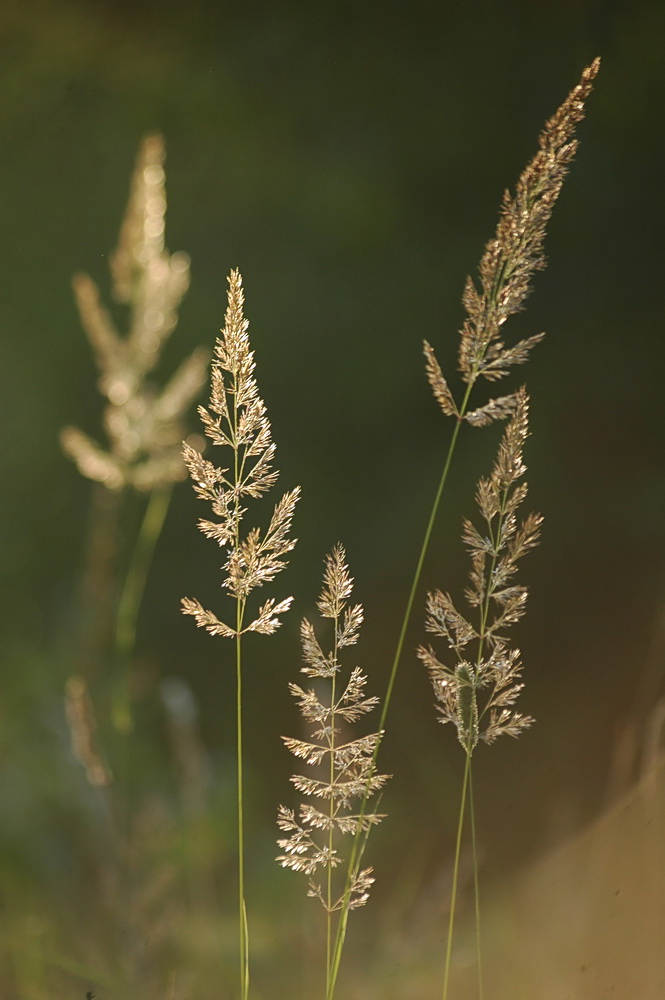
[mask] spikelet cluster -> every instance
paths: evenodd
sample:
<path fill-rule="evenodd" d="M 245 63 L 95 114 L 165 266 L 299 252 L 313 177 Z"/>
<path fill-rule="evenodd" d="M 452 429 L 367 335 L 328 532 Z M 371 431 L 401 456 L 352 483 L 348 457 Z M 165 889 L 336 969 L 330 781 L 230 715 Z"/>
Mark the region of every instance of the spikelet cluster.
<path fill-rule="evenodd" d="M 102 305 L 98 288 L 89 275 L 77 274 L 73 284 L 81 321 L 93 349 L 100 372 L 99 387 L 107 402 L 103 421 L 110 445 L 106 450 L 77 428 L 66 427 L 60 436 L 64 451 L 75 461 L 81 473 L 115 491 L 130 486 L 143 492 L 185 478 L 186 472 L 181 456 L 182 418 L 206 381 L 209 354 L 200 348 L 184 361 L 160 393 L 147 379 L 158 363 L 163 345 L 176 326 L 178 308 L 189 284 L 189 259 L 184 253 L 169 254 L 165 247 L 165 217 L 166 207 L 163 140 L 159 135 L 146 136 L 139 150 L 128 204 L 117 248 L 109 259 L 115 300 L 130 308 L 130 328 L 126 337 L 119 334 L 108 311 Z"/>
<path fill-rule="evenodd" d="M 322 617 L 332 619 L 334 630 L 333 649 L 327 653 L 322 650 L 311 622 L 302 620 L 301 635 L 304 664 L 301 669 L 305 675 L 325 683 L 306 690 L 294 683 L 289 686 L 305 721 L 312 729 L 310 741 L 283 737 L 284 743 L 293 754 L 318 772 L 318 777 L 294 775 L 291 779 L 297 790 L 310 800 L 301 804 L 297 818 L 294 810 L 279 806 L 278 825 L 288 836 L 277 841 L 283 852 L 277 859 L 281 866 L 305 873 L 310 881 L 308 895 L 318 898 L 329 913 L 340 910 L 344 905 L 355 909 L 366 902 L 373 879 L 370 867 L 352 873 L 344 891 L 331 894 L 322 888 L 318 875 L 321 870 L 328 872 L 345 863 L 336 846 L 339 835 L 366 833 L 384 817 L 372 811 L 358 811 L 354 803 L 364 801 L 382 788 L 388 776 L 376 773 L 374 759 L 380 733 L 348 739 L 345 730 L 378 705 L 379 698 L 365 696 L 366 678 L 359 667 L 353 667 L 346 681 L 341 681 L 340 649 L 356 644 L 363 619 L 362 605 L 349 605 L 353 582 L 348 570 L 344 548 L 338 543 L 326 559 L 322 591 L 317 605 Z M 327 807 L 316 808 L 315 801 L 327 803 Z"/>
<path fill-rule="evenodd" d="M 541 332 L 507 347 L 502 338 L 502 328 L 508 317 L 520 310 L 530 291 L 533 273 L 545 267 L 543 247 L 547 224 L 578 145 L 574 135 L 575 129 L 584 116 L 584 106 L 600 66 L 600 60 L 596 59 L 583 72 L 579 82 L 540 133 L 538 151 L 521 175 L 514 194 L 505 192 L 495 237 L 487 244 L 479 266 L 479 285 L 468 276 L 463 295 L 466 318 L 461 329 L 458 366 L 468 390 L 480 376 L 492 382 L 504 377 L 513 366 L 526 361 L 532 348 L 545 336 Z M 501 396 L 472 411 L 467 411 L 465 404 L 458 407 L 430 344 L 425 340 L 426 373 L 436 399 L 443 413 L 476 426 L 482 426 L 511 415 L 517 404 L 516 394 Z"/>
<path fill-rule="evenodd" d="M 300 494 L 298 487 L 284 495 L 275 507 L 269 525 L 262 535 L 260 528 L 253 528 L 243 538 L 241 528 L 247 498 L 259 498 L 275 484 L 279 474 L 273 467 L 275 449 L 264 403 L 259 394 L 254 372 L 254 355 L 249 345 L 248 322 L 244 315 L 244 296 L 240 272 L 233 270 L 229 277 L 228 303 L 222 335 L 216 342 L 212 367 L 210 405 L 198 408 L 205 433 L 214 445 L 228 449 L 228 466 L 219 468 L 186 442 L 183 447 L 183 456 L 198 496 L 210 502 L 217 520 L 200 519 L 199 528 L 206 536 L 215 540 L 228 554 L 223 567 L 226 574 L 223 585 L 237 603 L 236 622 L 228 625 L 194 599 L 182 599 L 182 610 L 212 634 L 232 637 L 250 631 L 271 635 L 280 624 L 279 615 L 288 609 L 293 599 L 289 597 L 277 603 L 271 598 L 266 601 L 249 624 L 244 624 L 245 605 L 250 591 L 272 580 L 286 564 L 284 557 L 297 543 L 289 537 L 294 510 Z"/>
<path fill-rule="evenodd" d="M 108 786 L 112 781 L 112 776 L 109 768 L 97 746 L 97 722 L 87 683 L 83 677 L 75 675 L 68 679 L 65 690 L 65 712 L 70 735 L 71 750 L 74 756 L 84 769 L 89 784 L 94 787 Z"/>
<path fill-rule="evenodd" d="M 531 513 L 520 524 L 517 510 L 527 495 L 527 484 L 520 482 L 526 470 L 523 460 L 523 447 L 528 434 L 528 398 L 523 388 L 517 393 L 515 412 L 505 430 L 490 478 L 480 478 L 477 488 L 476 500 L 484 525 L 480 531 L 468 520 L 464 520 L 463 539 L 471 555 L 470 585 L 465 594 L 470 605 L 477 610 L 478 624 L 473 626 L 456 608 L 449 594 L 436 590 L 428 595 L 426 628 L 430 632 L 445 639 L 456 660 L 453 666 L 441 663 L 431 645 L 418 647 L 418 656 L 428 669 L 434 690 L 441 723 L 452 722 L 456 727 L 459 741 L 470 755 L 480 739 L 490 744 L 501 734 L 516 736 L 534 721 L 511 708 L 522 689 L 520 651 L 509 646 L 505 632 L 524 615 L 527 593 L 526 587 L 516 584 L 514 579 L 519 559 L 538 543 L 542 517 Z"/>

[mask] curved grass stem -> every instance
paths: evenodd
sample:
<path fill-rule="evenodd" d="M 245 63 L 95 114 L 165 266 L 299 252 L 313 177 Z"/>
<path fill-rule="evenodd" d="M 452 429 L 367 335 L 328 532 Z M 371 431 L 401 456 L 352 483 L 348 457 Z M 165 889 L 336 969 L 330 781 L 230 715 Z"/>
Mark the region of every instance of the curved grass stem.
<path fill-rule="evenodd" d="M 118 732 L 126 734 L 132 731 L 133 727 L 130 692 L 130 660 L 136 644 L 137 622 L 155 549 L 163 528 L 172 496 L 172 485 L 155 487 L 151 492 L 134 546 L 118 604 L 114 645 L 115 659 L 119 663 L 121 672 L 112 710 L 113 723 Z"/>
<path fill-rule="evenodd" d="M 379 725 L 380 736 L 374 752 L 373 763 L 376 761 L 383 737 L 388 711 L 394 688 L 414 605 L 433 531 L 439 512 L 464 416 L 467 411 L 473 382 L 468 382 L 446 455 L 441 475 L 423 538 L 416 567 L 409 592 L 384 699 Z M 335 986 L 345 940 L 348 920 L 348 904 L 350 888 L 353 878 L 359 869 L 364 851 L 365 838 L 361 841 L 360 826 L 354 842 L 351 854 L 344 901 L 338 922 L 327 1000 L 333 1000 Z M 361 803 L 360 814 L 361 821 L 365 814 L 368 800 L 367 794 Z"/>
<path fill-rule="evenodd" d="M 484 1000 L 483 985 L 481 936 L 480 903 L 479 878 L 476 832 L 475 809 L 471 759 L 469 757 L 469 786 L 468 791 L 473 863 L 475 916 L 476 930 L 476 949 L 478 984 L 478 1000 Z"/>
<path fill-rule="evenodd" d="M 466 412 L 473 383 L 469 383 L 467 387 L 451 439 L 421 546 L 405 609 L 385 696 L 379 726 L 380 731 L 385 729 L 385 724 L 408 629 L 426 557 L 447 481 L 463 419 Z M 376 753 L 378 754 L 379 742 Z"/>
<path fill-rule="evenodd" d="M 240 992 L 241 1000 L 247 1000 L 249 992 L 249 948 L 244 877 L 245 870 L 244 861 L 244 812 L 243 789 L 243 727 L 242 704 L 242 664 L 241 637 L 239 633 L 236 637 L 236 676 L 237 768 L 237 827 L 238 849 L 238 909 L 239 931 L 239 964 L 241 991 Z M 238 601 L 238 634 L 242 628 L 242 610 Z"/>
<path fill-rule="evenodd" d="M 328 865 L 327 874 L 326 941 L 326 997 L 332 997 L 331 986 L 334 991 L 333 978 L 333 892 L 332 881 L 333 869 L 332 865 Z M 336 673 L 333 673 L 331 680 L 330 709 L 331 709 L 330 726 L 329 784 L 331 790 L 335 784 L 335 741 Z M 328 849 L 332 858 L 334 843 L 334 823 L 336 807 L 335 799 L 332 795 L 329 802 L 329 820 Z M 336 617 L 334 624 L 335 631 L 334 636 L 333 658 L 336 664 L 338 655 L 339 621 Z"/>
<path fill-rule="evenodd" d="M 579 82 L 541 132 L 538 151 L 520 176 L 514 195 L 505 193 L 495 236 L 486 246 L 479 267 L 479 288 L 468 278 L 463 299 L 467 317 L 461 331 L 459 366 L 466 384 L 462 405 L 458 408 L 430 347 L 425 343 L 428 379 L 444 413 L 457 419 L 421 548 L 409 594 L 390 673 L 379 726 L 383 734 L 417 592 L 462 422 L 465 418 L 472 388 L 481 374 L 492 381 L 506 375 L 512 366 L 526 362 L 532 348 L 542 339 L 543 334 L 537 334 L 507 348 L 500 338 L 506 318 L 520 311 L 530 290 L 532 275 L 545 266 L 543 246 L 547 225 L 577 146 L 574 129 L 584 116 L 584 103 L 590 92 L 601 61 L 595 59 L 583 72 Z M 492 399 L 477 411 L 472 422 L 479 427 L 506 416 L 519 405 L 519 394 Z M 344 943 L 351 879 L 359 869 L 362 854 L 361 837 L 356 834 L 335 948 L 336 966 Z M 473 748 L 468 746 L 455 864 L 455 892 L 465 802 L 470 776 L 470 755 Z M 454 910 L 452 906 L 444 995 L 447 991 Z M 368 797 L 366 793 L 361 806 L 359 831 L 365 814 Z M 376 742 L 373 759 L 375 763 L 382 740 L 382 734 Z M 482 621 L 482 636 L 486 626 L 487 602 Z M 528 724 L 516 714 L 518 727 Z"/>
<path fill-rule="evenodd" d="M 450 909 L 444 975 L 443 1000 L 447 1000 L 452 952 L 452 945 L 454 928 L 461 849 L 467 794 L 469 788 L 471 769 L 471 756 L 467 751 L 461 796 L 453 871 L 450 905 Z"/>

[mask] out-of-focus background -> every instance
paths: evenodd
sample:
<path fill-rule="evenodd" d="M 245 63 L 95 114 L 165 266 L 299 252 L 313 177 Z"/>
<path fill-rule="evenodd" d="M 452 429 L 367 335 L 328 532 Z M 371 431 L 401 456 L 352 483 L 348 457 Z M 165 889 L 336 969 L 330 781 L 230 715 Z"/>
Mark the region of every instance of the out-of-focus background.
<path fill-rule="evenodd" d="M 580 133 L 581 148 L 553 217 L 546 246 L 550 263 L 508 338 L 548 331 L 523 371 L 532 397 L 532 435 L 527 448 L 531 505 L 546 515 L 542 545 L 525 560 L 521 576 L 531 589 L 528 615 L 514 631 L 527 667 L 522 705 L 538 722 L 522 739 L 479 750 L 474 778 L 490 953 L 500 939 L 512 953 L 505 996 L 586 998 L 663 996 L 657 943 L 642 933 L 634 980 L 619 985 L 613 968 L 629 968 L 635 946 L 617 927 L 657 927 L 663 841 L 653 836 L 665 689 L 665 613 L 662 109 L 665 96 L 665 6 L 655 0 L 430 4 L 260 2 L 25 0 L 0 9 L 0 383 L 3 474 L 0 489 L 0 575 L 2 619 L 0 862 L 4 936 L 0 985 L 2 1000 L 160 998 L 186 1000 L 234 996 L 233 685 L 229 643 L 203 634 L 178 612 L 181 595 L 219 601 L 219 552 L 195 530 L 204 509 L 186 482 L 176 487 L 145 592 L 134 659 L 137 729 L 121 747 L 123 788 L 109 796 L 90 788 L 71 750 L 63 703 L 66 680 L 80 671 L 82 573 L 90 552 L 90 512 L 95 489 L 62 454 L 58 432 L 71 422 L 101 440 L 102 407 L 94 361 L 74 304 L 70 279 L 84 270 L 111 302 L 108 264 L 124 211 L 137 148 L 145 133 L 162 132 L 167 148 L 167 246 L 190 255 L 192 282 L 156 378 L 164 380 L 196 345 L 211 345 L 224 317 L 226 273 L 234 266 L 243 272 L 259 383 L 272 423 L 283 487 L 303 486 L 291 566 L 274 585 L 276 596 L 295 595 L 294 610 L 276 637 L 247 642 L 248 897 L 253 911 L 256 997 L 311 997 L 318 991 L 316 908 L 300 879 L 274 865 L 276 805 L 295 803 L 288 780 L 293 765 L 279 738 L 300 730 L 286 684 L 299 678 L 298 620 L 313 613 L 324 553 L 343 540 L 367 619 L 357 654 L 374 693 L 383 692 L 412 570 L 450 432 L 425 385 L 420 341 L 430 339 L 453 381 L 463 285 L 495 228 L 499 200 L 535 150 L 538 131 L 596 54 L 604 60 Z M 419 612 L 412 627 L 388 723 L 381 766 L 394 775 L 381 805 L 389 815 L 369 847 L 378 880 L 368 907 L 354 915 L 345 979 L 348 997 L 425 997 L 437 992 L 462 760 L 452 732 L 437 725 L 428 681 L 411 651 L 424 636 Z M 496 446 L 498 431 L 465 430 L 422 586 L 461 591 L 467 568 L 458 528 Z M 565 950 L 544 919 L 536 951 L 518 931 L 518 890 L 536 869 L 542 892 L 520 890 L 525 927 L 559 907 L 571 930 Z M 163 693 L 185 712 L 188 744 L 177 746 Z M 131 500 L 120 527 L 120 548 L 131 537 L 142 511 Z M 112 842 L 119 823 L 131 856 L 118 876 Z M 463 937 L 457 959 L 461 990 L 473 954 Z M 614 905 L 612 931 L 596 918 Z M 647 803 L 635 782 L 652 782 Z"/>

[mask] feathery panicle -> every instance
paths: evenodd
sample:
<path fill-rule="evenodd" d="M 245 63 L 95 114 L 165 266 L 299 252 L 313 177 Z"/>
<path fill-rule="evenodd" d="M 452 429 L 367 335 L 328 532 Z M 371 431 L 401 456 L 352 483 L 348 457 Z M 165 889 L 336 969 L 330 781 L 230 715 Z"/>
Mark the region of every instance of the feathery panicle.
<path fill-rule="evenodd" d="M 81 676 L 71 676 L 67 682 L 65 690 L 65 712 L 70 734 L 71 748 L 75 757 L 84 768 L 87 780 L 94 787 L 108 786 L 112 781 L 112 775 L 97 746 L 97 723 L 87 683 Z"/>
<path fill-rule="evenodd" d="M 205 433 L 215 445 L 229 448 L 228 467 L 218 467 L 185 442 L 183 456 L 198 496 L 208 501 L 217 520 L 200 519 L 199 529 L 228 551 L 224 567 L 226 574 L 223 585 L 241 605 L 240 622 L 244 613 L 246 600 L 252 590 L 272 581 L 286 563 L 285 557 L 297 543 L 289 535 L 300 488 L 285 493 L 276 506 L 264 534 L 256 527 L 241 538 L 241 523 L 246 510 L 243 501 L 264 495 L 276 481 L 279 472 L 272 467 L 275 451 L 265 407 L 254 376 L 254 355 L 249 346 L 248 323 L 243 311 L 244 299 L 241 275 L 236 269 L 230 273 L 225 327 L 215 346 L 211 378 L 211 396 L 208 408 L 198 408 Z M 251 631 L 271 635 L 280 624 L 279 616 L 291 606 L 291 597 L 277 603 L 272 599 L 264 603 L 251 623 L 234 627 L 225 624 L 195 600 L 184 598 L 181 609 L 212 634 L 232 636 Z"/>
<path fill-rule="evenodd" d="M 486 404 L 472 411 L 466 413 L 465 420 L 473 426 L 483 427 L 488 425 L 498 419 L 503 419 L 511 415 L 514 411 L 518 396 L 514 393 L 508 395 L 490 399 Z"/>
<path fill-rule="evenodd" d="M 435 397 L 444 414 L 480 427 L 510 415 L 514 406 L 510 396 L 494 400 L 477 410 L 465 412 L 470 390 L 481 375 L 491 381 L 504 377 L 514 365 L 523 364 L 528 358 L 531 350 L 545 335 L 539 332 L 507 348 L 501 338 L 503 325 L 509 316 L 519 311 L 530 291 L 533 273 L 545 267 L 543 247 L 547 224 L 578 145 L 574 135 L 576 127 L 584 117 L 584 107 L 600 65 L 598 58 L 583 71 L 580 81 L 545 126 L 539 138 L 539 149 L 520 177 L 514 195 L 505 192 L 495 237 L 487 244 L 479 266 L 479 287 L 468 277 L 462 299 L 467 315 L 460 334 L 459 368 L 467 388 L 463 406 L 457 406 L 429 343 L 425 342 L 426 372 Z"/>
<path fill-rule="evenodd" d="M 514 413 L 504 432 L 490 478 L 479 481 L 476 498 L 484 524 L 482 532 L 466 519 L 463 528 L 463 540 L 471 555 L 470 586 L 465 593 L 470 605 L 478 610 L 479 623 L 475 628 L 454 606 L 450 596 L 437 590 L 427 595 L 427 630 L 445 639 L 457 662 L 453 667 L 440 662 L 431 646 L 418 648 L 418 655 L 428 670 L 434 689 L 441 722 L 451 722 L 456 726 L 460 743 L 470 755 L 480 739 L 490 744 L 501 734 L 516 736 L 534 720 L 511 709 L 522 687 L 519 650 L 509 648 L 504 632 L 524 615 L 527 589 L 512 582 L 520 558 L 538 543 L 542 517 L 532 513 L 518 524 L 517 511 L 527 492 L 526 484 L 518 482 L 527 470 L 523 460 L 523 449 L 528 433 L 528 398 L 523 388 L 515 396 Z M 467 651 L 475 643 L 475 658 Z"/>
<path fill-rule="evenodd" d="M 547 224 L 578 145 L 574 135 L 575 129 L 584 116 L 584 106 L 601 63 L 597 59 L 582 72 L 580 81 L 546 125 L 539 138 L 539 150 L 522 173 L 513 196 L 505 192 L 496 234 L 486 247 L 479 268 L 480 290 L 468 279 L 464 296 L 467 319 L 461 334 L 459 366 L 466 382 L 473 382 L 480 373 L 490 380 L 501 377 L 509 366 L 525 362 L 531 349 L 543 336 L 530 337 L 507 351 L 499 340 L 502 326 L 509 316 L 520 310 L 529 292 L 533 273 L 545 267 L 543 247 Z"/>
<path fill-rule="evenodd" d="M 302 620 L 301 631 L 304 665 L 301 669 L 307 676 L 328 682 L 328 696 L 322 698 L 318 689 L 305 690 L 293 683 L 289 686 L 304 719 L 312 729 L 310 741 L 282 737 L 288 749 L 309 766 L 320 769 L 320 777 L 294 775 L 291 780 L 299 792 L 311 799 L 321 799 L 329 804 L 324 812 L 309 802 L 301 804 L 297 819 L 294 811 L 280 806 L 277 826 L 288 835 L 277 842 L 284 853 L 277 858 L 281 866 L 304 872 L 309 878 L 309 895 L 320 899 L 329 916 L 345 907 L 355 908 L 366 902 L 373 879 L 369 868 L 352 872 L 347 887 L 332 888 L 331 870 L 345 863 L 338 853 L 337 842 L 340 835 L 366 833 L 383 818 L 379 813 L 354 809 L 354 800 L 364 800 L 380 790 L 388 777 L 376 773 L 374 758 L 381 733 L 377 733 L 350 739 L 343 730 L 376 707 L 379 699 L 365 696 L 366 678 L 358 666 L 352 670 L 345 684 L 340 681 L 339 649 L 356 643 L 363 618 L 361 605 L 348 606 L 353 586 L 343 547 L 338 543 L 326 559 L 322 592 L 317 604 L 322 616 L 334 621 L 333 649 L 324 654 L 309 620 Z M 314 878 L 323 868 L 328 882 L 325 887 Z"/>
<path fill-rule="evenodd" d="M 253 528 L 243 535 L 242 531 L 247 502 L 265 495 L 279 477 L 273 466 L 275 451 L 271 429 L 254 375 L 254 354 L 250 348 L 241 274 L 236 270 L 230 271 L 225 324 L 215 346 L 211 375 L 211 394 L 208 408 L 198 408 L 205 433 L 214 445 L 227 449 L 227 464 L 218 467 L 185 442 L 182 453 L 198 496 L 209 502 L 216 520 L 200 519 L 199 529 L 226 551 L 224 587 L 235 603 L 234 625 L 223 622 L 196 599 L 182 598 L 181 609 L 211 634 L 235 639 L 238 878 L 238 923 L 240 1000 L 249 999 L 250 969 L 249 929 L 245 896 L 243 700 L 242 636 L 251 631 L 270 636 L 281 624 L 280 616 L 291 606 L 291 596 L 278 602 L 269 597 L 254 613 L 254 619 L 246 623 L 247 600 L 253 590 L 271 581 L 287 565 L 285 558 L 297 542 L 289 536 L 300 488 L 285 493 L 275 506 L 266 530 Z"/>
<path fill-rule="evenodd" d="M 115 491 L 128 485 L 142 492 L 183 479 L 186 473 L 180 453 L 183 415 L 204 385 L 209 354 L 200 348 L 186 359 L 159 394 L 146 378 L 158 363 L 162 347 L 177 323 L 177 310 L 189 284 L 189 259 L 184 253 L 167 254 L 164 239 L 166 202 L 164 179 L 164 144 L 160 136 L 146 136 L 139 151 L 130 196 L 118 247 L 110 259 L 115 298 L 131 310 L 129 335 L 120 336 L 108 311 L 102 305 L 97 285 L 85 274 L 76 275 L 73 285 L 81 320 L 96 357 L 100 373 L 99 388 L 108 401 L 103 420 L 110 444 L 107 451 L 78 429 L 69 426 L 61 433 L 62 448 L 76 463 L 81 473 Z"/>
<path fill-rule="evenodd" d="M 423 350 L 426 361 L 426 374 L 434 395 L 444 415 L 449 416 L 460 417 L 458 409 L 432 347 L 427 340 L 423 341 Z"/>

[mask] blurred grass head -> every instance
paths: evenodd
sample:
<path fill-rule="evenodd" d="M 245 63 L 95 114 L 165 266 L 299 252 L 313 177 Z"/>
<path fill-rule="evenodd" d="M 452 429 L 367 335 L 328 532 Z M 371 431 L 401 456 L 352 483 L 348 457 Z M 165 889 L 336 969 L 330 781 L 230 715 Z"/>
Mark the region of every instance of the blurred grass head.
<path fill-rule="evenodd" d="M 139 150 L 118 246 L 109 259 L 115 300 L 131 311 L 127 335 L 120 335 L 109 312 L 102 304 L 98 287 L 86 273 L 75 276 L 73 285 L 81 321 L 94 353 L 100 373 L 99 389 L 107 401 L 103 421 L 110 445 L 105 449 L 76 427 L 66 427 L 61 434 L 62 446 L 83 475 L 115 491 L 127 486 L 145 492 L 185 478 L 186 472 L 181 455 L 184 416 L 205 383 L 209 354 L 200 348 L 187 358 L 160 391 L 148 378 L 158 364 L 163 346 L 177 324 L 178 307 L 189 286 L 189 259 L 185 253 L 169 254 L 165 246 L 166 195 L 164 166 L 165 152 L 161 136 L 153 135 L 145 137 Z"/>

